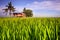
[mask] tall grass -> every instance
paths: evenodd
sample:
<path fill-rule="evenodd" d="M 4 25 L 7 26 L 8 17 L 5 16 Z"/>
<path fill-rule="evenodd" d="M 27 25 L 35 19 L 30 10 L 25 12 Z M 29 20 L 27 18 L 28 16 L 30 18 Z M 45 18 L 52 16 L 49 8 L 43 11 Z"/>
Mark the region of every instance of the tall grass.
<path fill-rule="evenodd" d="M 60 18 L 0 18 L 0 40 L 59 40 L 60 38 Z"/>

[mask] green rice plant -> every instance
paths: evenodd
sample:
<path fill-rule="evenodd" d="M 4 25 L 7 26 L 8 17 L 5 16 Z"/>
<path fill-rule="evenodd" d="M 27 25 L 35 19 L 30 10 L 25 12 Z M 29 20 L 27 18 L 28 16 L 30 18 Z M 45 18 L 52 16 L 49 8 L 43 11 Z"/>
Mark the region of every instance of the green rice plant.
<path fill-rule="evenodd" d="M 0 18 L 0 40 L 59 40 L 60 38 L 60 18 L 29 18 L 31 17 L 23 18 L 13 17 L 15 18 L 10 17 L 12 18 Z"/>

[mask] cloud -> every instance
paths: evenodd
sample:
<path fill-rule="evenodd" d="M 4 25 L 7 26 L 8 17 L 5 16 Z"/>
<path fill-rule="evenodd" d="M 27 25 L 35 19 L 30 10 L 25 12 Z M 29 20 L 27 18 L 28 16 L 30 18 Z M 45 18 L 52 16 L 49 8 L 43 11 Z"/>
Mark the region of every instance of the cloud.
<path fill-rule="evenodd" d="M 15 8 L 16 12 L 22 12 L 24 7 L 20 6 L 15 6 L 16 10 Z"/>
<path fill-rule="evenodd" d="M 0 16 L 4 15 L 3 14 L 2 7 L 0 7 Z"/>
<path fill-rule="evenodd" d="M 55 10 L 55 11 L 60 11 L 60 2 L 57 2 L 57 0 L 56 0 L 55 1 L 53 0 L 52 2 L 51 0 L 45 0 L 45 1 L 41 1 L 40 3 L 39 1 L 34 1 L 34 2 L 27 4 L 26 5 L 22 6 L 19 5 L 19 6 L 14 6 L 16 8 L 16 12 L 22 12 L 24 7 L 26 7 L 27 9 L 32 9 L 33 10 L 34 16 L 44 17 L 43 16 L 52 16 L 52 17 L 55 16 L 56 17 L 56 16 L 59 16 L 60 17 L 60 14 L 58 14 L 57 12 L 56 13 L 55 12 L 54 13 L 50 11 L 50 13 L 49 12 L 44 12 L 45 10 Z M 0 12 L 4 12 L 1 10 L 4 9 L 4 7 L 0 7 Z M 41 10 L 44 10 L 44 11 L 41 12 Z M 36 10 L 39 10 L 39 11 L 36 11 Z M 59 1 L 59 0 L 58 0 Z M 39 11 L 40 11 L 40 12 Z M 59 13 L 60 13 L 60 12 Z M 51 14 L 50 14 L 51 13 Z M 56 13 L 57 13 L 57 14 Z M 1 15 L 1 14 L 0 15 Z"/>
<path fill-rule="evenodd" d="M 0 6 L 0 12 L 2 12 L 2 8 Z"/>
<path fill-rule="evenodd" d="M 2 6 L 0 8 L 0 12 L 3 12 L 3 9 L 7 8 Z"/>
<path fill-rule="evenodd" d="M 34 10 L 46 9 L 49 10 L 56 10 L 60 11 L 60 2 L 49 1 L 45 1 L 39 2 L 36 1 L 32 3 L 26 5 L 26 9 L 27 8 Z"/>

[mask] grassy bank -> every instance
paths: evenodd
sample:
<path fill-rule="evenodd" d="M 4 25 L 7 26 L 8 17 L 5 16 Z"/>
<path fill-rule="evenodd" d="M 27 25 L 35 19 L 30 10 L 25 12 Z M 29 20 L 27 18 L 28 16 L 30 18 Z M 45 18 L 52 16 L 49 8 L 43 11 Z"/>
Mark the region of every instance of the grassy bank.
<path fill-rule="evenodd" d="M 60 31 L 59 27 L 60 29 L 60 18 L 0 18 L 0 40 L 58 40 L 60 36 L 60 32 L 58 31 Z"/>

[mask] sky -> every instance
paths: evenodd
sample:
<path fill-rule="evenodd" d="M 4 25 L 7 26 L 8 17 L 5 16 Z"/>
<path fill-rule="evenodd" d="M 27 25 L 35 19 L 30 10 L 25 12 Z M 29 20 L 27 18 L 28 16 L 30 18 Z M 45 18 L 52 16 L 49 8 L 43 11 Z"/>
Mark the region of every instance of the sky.
<path fill-rule="evenodd" d="M 0 0 L 0 16 L 7 16 L 3 13 L 5 12 L 1 9 L 7 8 L 5 6 L 9 4 L 7 3 L 11 1 L 13 5 L 16 9 L 15 8 L 16 12 L 22 12 L 23 8 L 30 9 L 33 11 L 33 16 L 36 17 L 60 17 L 60 0 Z"/>

